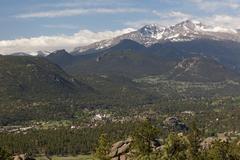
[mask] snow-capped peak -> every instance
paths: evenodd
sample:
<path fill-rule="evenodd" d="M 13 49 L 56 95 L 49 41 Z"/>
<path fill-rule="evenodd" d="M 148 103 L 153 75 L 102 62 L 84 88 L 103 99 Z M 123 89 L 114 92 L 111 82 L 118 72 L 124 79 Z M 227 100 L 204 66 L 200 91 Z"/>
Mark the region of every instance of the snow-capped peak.
<path fill-rule="evenodd" d="M 195 20 L 188 20 L 184 21 L 173 26 L 183 25 L 182 26 L 184 25 L 187 26 L 199 26 L 204 25 L 200 22 Z"/>
<path fill-rule="evenodd" d="M 165 27 L 160 26 L 156 24 L 149 24 L 151 25 L 146 25 L 138 30 L 144 37 L 147 37 L 159 39 L 162 38 L 162 33 L 164 32 L 165 28 Z"/>
<path fill-rule="evenodd" d="M 216 26 L 211 26 L 205 25 L 198 21 L 192 20 L 187 20 L 172 26 L 171 26 L 165 29 L 165 33 L 164 31 L 162 40 L 179 41 L 191 41 L 191 40 L 204 38 L 205 39 L 223 40 L 227 40 L 240 41 L 240 39 L 239 35 L 236 34 L 238 33 L 236 30 L 222 27 Z"/>
<path fill-rule="evenodd" d="M 175 25 L 174 25 L 168 28 L 174 29 L 176 28 L 180 28 L 184 30 L 196 30 L 198 28 L 206 26 L 201 23 L 201 22 L 193 20 L 187 20 L 185 21 L 184 21 Z"/>
<path fill-rule="evenodd" d="M 72 54 L 76 54 L 87 51 L 101 50 L 112 47 L 117 44 L 122 40 L 127 39 L 135 41 L 147 47 L 148 47 L 156 43 L 161 43 L 167 41 L 177 42 L 182 41 L 191 41 L 197 39 L 201 39 L 224 40 L 228 40 L 240 42 L 240 36 L 239 31 L 232 29 L 222 27 L 218 26 L 209 26 L 195 20 L 187 20 L 172 26 L 168 27 L 163 27 L 156 24 L 152 24 L 146 25 L 139 29 L 116 37 L 108 40 L 104 40 L 87 46 L 78 47 Z"/>
<path fill-rule="evenodd" d="M 192 23 L 197 25 L 202 24 L 200 21 L 194 20 L 188 20 L 192 22 Z"/>
<path fill-rule="evenodd" d="M 220 26 L 210 26 L 202 24 L 200 21 L 192 20 L 187 20 L 183 22 L 176 25 L 175 26 L 175 27 L 180 25 L 189 28 L 187 29 L 197 30 L 195 31 L 210 32 L 216 32 L 231 33 L 237 33 L 237 30 L 231 28 L 227 28 Z"/>

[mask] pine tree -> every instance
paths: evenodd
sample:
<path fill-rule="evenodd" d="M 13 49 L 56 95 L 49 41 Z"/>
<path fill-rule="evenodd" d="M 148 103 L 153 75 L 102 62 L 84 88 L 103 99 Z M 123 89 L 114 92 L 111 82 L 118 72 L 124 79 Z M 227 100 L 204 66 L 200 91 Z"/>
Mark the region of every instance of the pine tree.
<path fill-rule="evenodd" d="M 197 160 L 201 159 L 201 153 L 199 152 L 201 152 L 200 148 L 201 150 L 201 146 L 200 144 L 202 140 L 201 135 L 201 131 L 197 128 L 196 123 L 193 123 L 191 129 L 190 133 L 187 135 L 188 145 L 188 159 L 191 160 Z"/>
<path fill-rule="evenodd" d="M 97 146 L 95 155 L 98 159 L 103 160 L 109 160 L 108 154 L 109 152 L 109 142 L 107 140 L 107 135 L 105 134 L 101 134 L 101 136 L 99 138 L 98 142 L 98 146 Z"/>
<path fill-rule="evenodd" d="M 162 159 L 167 160 L 185 160 L 187 159 L 187 155 L 186 153 L 187 147 L 186 140 L 185 138 L 174 133 L 170 133 L 168 137 L 164 146 Z"/>
<path fill-rule="evenodd" d="M 139 125 L 132 135 L 134 144 L 133 143 L 134 149 L 138 152 L 135 154 L 142 156 L 140 155 L 147 156 L 151 154 L 153 150 L 152 149 L 151 143 L 158 137 L 159 131 L 157 128 L 152 125 L 151 124 L 149 121 L 145 121 Z"/>
<path fill-rule="evenodd" d="M 4 150 L 0 147 L 0 160 L 11 160 L 10 154 Z"/>
<path fill-rule="evenodd" d="M 235 151 L 235 147 L 236 147 L 235 145 L 228 142 L 229 141 L 225 142 L 217 141 L 213 143 L 212 147 L 208 150 L 207 155 L 207 159 L 216 160 L 239 160 L 240 158 L 239 154 L 236 152 Z M 239 153 L 239 150 L 238 151 Z"/>

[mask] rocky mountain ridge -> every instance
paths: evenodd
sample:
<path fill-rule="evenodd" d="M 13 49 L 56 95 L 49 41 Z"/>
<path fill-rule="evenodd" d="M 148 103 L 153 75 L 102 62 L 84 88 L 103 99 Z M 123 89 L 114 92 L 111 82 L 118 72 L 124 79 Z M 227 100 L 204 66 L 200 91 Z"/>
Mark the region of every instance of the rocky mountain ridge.
<path fill-rule="evenodd" d="M 96 51 L 102 50 L 113 47 L 119 43 L 123 40 L 127 39 L 132 40 L 141 44 L 147 47 L 157 43 L 172 42 L 179 42 L 190 41 L 198 39 L 202 39 L 219 40 L 219 41 L 224 40 L 228 40 L 238 42 L 240 42 L 240 35 L 238 30 L 225 28 L 217 26 L 211 26 L 205 25 L 197 21 L 188 20 L 169 27 L 164 27 L 154 24 L 147 25 L 135 31 L 116 37 L 112 39 L 105 40 L 88 45 L 75 48 L 71 53 L 74 54 L 87 54 Z"/>

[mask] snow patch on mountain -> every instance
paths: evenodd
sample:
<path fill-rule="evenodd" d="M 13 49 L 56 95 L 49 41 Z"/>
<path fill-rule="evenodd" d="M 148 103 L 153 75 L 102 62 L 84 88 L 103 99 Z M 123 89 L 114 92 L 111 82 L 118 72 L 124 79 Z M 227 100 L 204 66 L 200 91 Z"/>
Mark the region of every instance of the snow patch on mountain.
<path fill-rule="evenodd" d="M 167 41 L 177 42 L 186 41 L 191 41 L 197 39 L 201 39 L 224 40 L 228 40 L 240 42 L 240 35 L 238 30 L 221 27 L 219 26 L 211 26 L 205 25 L 198 21 L 192 20 L 187 20 L 172 26 L 168 27 L 164 27 L 154 24 L 147 25 L 135 31 L 130 32 L 111 39 L 105 40 L 98 42 L 85 46 L 79 47 L 74 49 L 73 54 L 82 54 L 80 52 L 101 50 L 109 48 L 117 44 L 121 41 L 125 39 L 132 40 L 141 44 L 148 47 L 156 43 L 161 43 Z"/>

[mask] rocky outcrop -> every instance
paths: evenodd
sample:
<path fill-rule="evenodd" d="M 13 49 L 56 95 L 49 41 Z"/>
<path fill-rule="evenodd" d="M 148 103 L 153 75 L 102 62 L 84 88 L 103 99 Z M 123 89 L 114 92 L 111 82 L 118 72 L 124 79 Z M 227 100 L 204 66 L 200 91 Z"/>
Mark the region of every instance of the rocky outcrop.
<path fill-rule="evenodd" d="M 21 155 L 17 155 L 12 158 L 15 160 L 37 160 L 27 154 L 19 154 Z"/>
<path fill-rule="evenodd" d="M 206 138 L 202 141 L 200 145 L 201 145 L 203 149 L 209 149 L 211 146 L 217 139 L 216 137 L 208 137 Z"/>
<path fill-rule="evenodd" d="M 133 142 L 132 138 L 128 138 L 127 140 L 123 141 L 119 141 L 113 144 L 110 151 L 109 156 L 111 159 L 112 160 L 129 160 L 132 153 L 133 155 L 135 151 L 131 150 L 131 145 Z M 151 146 L 153 151 L 160 150 L 162 147 L 162 145 L 161 145 L 163 141 L 162 139 L 156 139 L 151 141 Z"/>
<path fill-rule="evenodd" d="M 216 137 L 208 137 L 202 140 L 204 141 L 201 142 L 201 146 L 205 149 L 209 149 L 215 141 L 225 142 L 232 141 L 236 139 L 236 137 L 229 137 L 231 136 L 227 134 L 229 133 L 218 133 Z"/>
<path fill-rule="evenodd" d="M 133 139 L 129 138 L 128 139 L 124 141 L 120 141 L 113 144 L 110 151 L 109 156 L 112 160 L 127 160 L 128 154 L 131 146 L 132 140 Z"/>
<path fill-rule="evenodd" d="M 179 131 L 187 131 L 188 129 L 188 127 L 176 117 L 169 117 L 165 119 L 164 122 L 163 122 L 166 127 L 170 129 L 176 131 L 174 130 Z"/>

